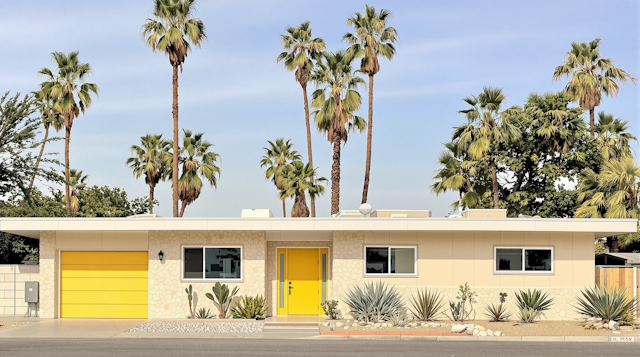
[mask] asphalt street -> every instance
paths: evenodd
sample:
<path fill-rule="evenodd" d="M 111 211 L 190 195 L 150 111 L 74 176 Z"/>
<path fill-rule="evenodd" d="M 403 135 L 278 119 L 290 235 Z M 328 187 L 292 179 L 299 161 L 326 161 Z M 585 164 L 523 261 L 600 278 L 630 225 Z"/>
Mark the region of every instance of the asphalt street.
<path fill-rule="evenodd" d="M 640 343 L 569 343 L 489 342 L 398 341 L 378 341 L 364 340 L 360 341 L 312 340 L 206 339 L 149 339 L 145 338 L 77 339 L 0 339 L 0 357 L 24 356 L 81 357 L 120 356 L 155 357 L 164 356 L 326 356 L 493 356 L 640 356 Z"/>

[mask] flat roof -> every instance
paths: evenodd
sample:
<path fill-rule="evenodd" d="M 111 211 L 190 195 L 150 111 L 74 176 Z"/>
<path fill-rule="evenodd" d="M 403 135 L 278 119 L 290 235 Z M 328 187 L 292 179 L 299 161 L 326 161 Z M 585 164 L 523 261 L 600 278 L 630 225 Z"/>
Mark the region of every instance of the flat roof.
<path fill-rule="evenodd" d="M 636 233 L 638 221 L 634 219 L 571 219 L 549 218 L 380 218 L 376 217 L 364 218 L 213 218 L 176 218 L 170 217 L 124 218 L 22 218 L 2 217 L 0 221 L 0 231 L 38 239 L 41 231 L 223 231 L 316 231 L 320 232 L 345 231 L 501 231 L 594 233 L 596 238 L 632 233 Z"/>

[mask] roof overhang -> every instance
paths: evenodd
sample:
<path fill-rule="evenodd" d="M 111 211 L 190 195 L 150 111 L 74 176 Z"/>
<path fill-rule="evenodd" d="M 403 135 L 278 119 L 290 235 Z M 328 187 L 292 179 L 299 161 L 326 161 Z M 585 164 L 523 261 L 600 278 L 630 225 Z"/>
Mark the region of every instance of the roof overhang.
<path fill-rule="evenodd" d="M 567 219 L 545 218 L 483 218 L 479 219 L 467 218 L 202 218 L 10 218 L 0 218 L 0 231 L 38 239 L 41 231 L 224 231 L 318 231 L 322 232 L 345 231 L 487 231 L 562 232 L 592 233 L 598 238 L 637 232 L 637 219 Z"/>

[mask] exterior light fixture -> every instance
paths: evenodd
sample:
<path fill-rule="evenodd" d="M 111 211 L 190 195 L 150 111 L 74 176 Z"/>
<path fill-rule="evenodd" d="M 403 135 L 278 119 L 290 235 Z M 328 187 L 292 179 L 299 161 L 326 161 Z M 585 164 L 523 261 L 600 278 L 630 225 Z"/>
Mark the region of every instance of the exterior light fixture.
<path fill-rule="evenodd" d="M 161 249 L 159 253 L 158 252 L 158 257 L 160 261 L 162 261 L 164 256 L 164 254 Z"/>

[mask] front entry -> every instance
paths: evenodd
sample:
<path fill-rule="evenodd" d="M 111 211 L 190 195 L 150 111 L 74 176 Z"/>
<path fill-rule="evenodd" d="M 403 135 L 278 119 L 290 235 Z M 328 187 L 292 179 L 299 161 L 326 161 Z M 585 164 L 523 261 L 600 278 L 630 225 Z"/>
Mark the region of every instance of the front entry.
<path fill-rule="evenodd" d="M 324 315 L 321 305 L 327 299 L 328 283 L 328 248 L 277 248 L 277 275 L 278 315 Z"/>

